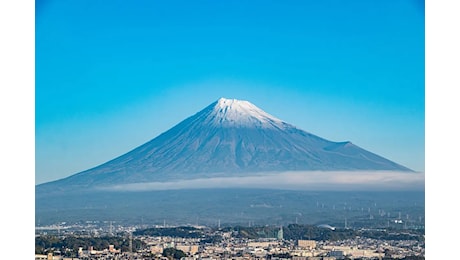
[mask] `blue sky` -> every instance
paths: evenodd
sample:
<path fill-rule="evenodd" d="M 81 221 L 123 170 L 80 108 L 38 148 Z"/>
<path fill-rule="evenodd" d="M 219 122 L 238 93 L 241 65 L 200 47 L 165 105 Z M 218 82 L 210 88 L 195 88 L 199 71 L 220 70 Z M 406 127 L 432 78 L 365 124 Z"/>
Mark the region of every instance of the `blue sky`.
<path fill-rule="evenodd" d="M 69 1 L 37 0 L 35 11 L 35 180 L 37 184 L 66 177 L 108 161 L 148 141 L 221 97 L 247 100 L 269 113 L 304 130 L 333 141 L 351 141 L 357 145 L 417 171 L 425 172 L 425 30 L 424 2 L 415 0 L 397 1 L 162 1 Z"/>

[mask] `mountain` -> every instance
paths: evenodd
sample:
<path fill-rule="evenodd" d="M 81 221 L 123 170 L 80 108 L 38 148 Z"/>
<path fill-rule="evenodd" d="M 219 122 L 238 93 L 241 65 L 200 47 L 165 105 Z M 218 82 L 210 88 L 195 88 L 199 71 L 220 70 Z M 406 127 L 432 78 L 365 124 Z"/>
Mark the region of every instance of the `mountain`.
<path fill-rule="evenodd" d="M 214 177 L 244 176 L 256 173 L 290 171 L 338 171 L 373 170 L 412 171 L 407 168 L 357 146 L 350 142 L 333 142 L 300 129 L 265 112 L 248 101 L 222 98 L 148 142 L 106 163 L 63 179 L 37 186 L 37 190 L 55 189 L 65 187 L 91 187 L 133 183 L 170 181 L 177 180 Z"/>
<path fill-rule="evenodd" d="M 260 224 L 292 223 L 293 219 L 306 223 L 342 223 L 345 211 L 334 211 L 335 206 L 344 203 L 355 208 L 387 207 L 388 212 L 410 207 L 408 214 L 423 214 L 423 193 L 417 192 L 412 199 L 406 191 L 414 185 L 404 180 L 411 170 L 361 148 L 349 142 L 332 142 L 297 128 L 269 114 L 247 101 L 221 98 L 150 141 L 112 160 L 93 168 L 59 180 L 35 186 L 35 221 L 45 225 L 65 222 L 80 223 L 87 221 L 113 221 L 126 224 L 157 224 L 166 221 L 173 224 L 202 223 L 211 226 L 218 219 L 223 222 L 241 224 L 255 221 Z M 338 175 L 346 190 L 350 182 L 356 181 L 356 170 L 368 181 L 363 184 L 358 182 L 358 188 L 366 192 L 337 192 L 337 186 L 329 173 Z M 404 197 L 399 193 L 373 193 L 382 181 L 393 186 L 403 185 Z M 152 184 L 147 182 L 153 182 L 161 189 L 117 189 L 125 184 L 148 186 Z M 384 175 L 388 171 L 400 171 L 404 178 L 396 178 L 392 175 Z M 361 211 L 354 211 L 357 223 L 362 219 Z M 274 185 L 267 184 L 267 180 L 273 176 L 277 178 Z M 296 173 L 300 179 L 283 174 L 287 171 Z M 212 184 L 204 187 L 196 184 L 203 180 Z M 375 170 L 382 170 L 383 178 L 373 179 L 378 175 Z M 314 181 L 324 181 L 326 186 L 315 186 Z M 322 201 L 325 208 L 319 211 L 317 202 Z M 302 188 L 290 190 L 294 182 Z M 346 211 L 348 219 L 352 221 L 352 211 Z M 424 184 L 414 175 L 416 185 Z M 290 187 L 278 185 L 285 180 Z M 160 190 L 172 184 L 173 189 Z M 236 180 L 238 185 L 228 185 Z M 309 180 L 313 180 L 313 184 L 309 186 Z M 400 205 L 396 201 L 405 203 Z M 214 184 L 225 183 L 219 186 Z"/>

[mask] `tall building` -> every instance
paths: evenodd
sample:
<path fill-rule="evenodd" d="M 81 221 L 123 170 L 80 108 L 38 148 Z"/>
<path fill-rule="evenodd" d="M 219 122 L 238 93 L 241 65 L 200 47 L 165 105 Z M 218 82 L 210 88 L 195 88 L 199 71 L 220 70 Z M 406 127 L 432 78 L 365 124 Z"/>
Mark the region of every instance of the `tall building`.
<path fill-rule="evenodd" d="M 281 225 L 280 229 L 277 234 L 277 239 L 279 240 L 283 240 L 283 228 Z"/>

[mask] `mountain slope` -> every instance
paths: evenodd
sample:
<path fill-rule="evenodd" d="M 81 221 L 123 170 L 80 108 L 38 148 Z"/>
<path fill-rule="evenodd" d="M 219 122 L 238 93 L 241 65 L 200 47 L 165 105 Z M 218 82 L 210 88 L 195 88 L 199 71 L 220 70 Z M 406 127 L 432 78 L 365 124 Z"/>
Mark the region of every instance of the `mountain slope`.
<path fill-rule="evenodd" d="M 144 182 L 165 181 L 206 177 L 243 175 L 260 172 L 320 170 L 324 171 L 347 170 L 379 170 L 412 171 L 407 168 L 361 148 L 349 142 L 332 142 L 315 135 L 311 134 L 270 115 L 247 101 L 221 98 L 152 140 L 115 159 L 96 167 L 57 181 L 37 186 L 66 186 L 70 185 L 90 187 L 94 186 Z"/>

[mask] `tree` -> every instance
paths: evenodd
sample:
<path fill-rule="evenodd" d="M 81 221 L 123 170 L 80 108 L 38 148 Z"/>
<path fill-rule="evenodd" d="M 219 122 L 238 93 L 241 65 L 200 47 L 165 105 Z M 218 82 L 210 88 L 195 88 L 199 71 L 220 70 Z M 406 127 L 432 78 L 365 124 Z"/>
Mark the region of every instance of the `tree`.
<path fill-rule="evenodd" d="M 181 258 L 186 256 L 186 254 L 181 250 L 180 250 L 173 248 L 167 248 L 163 250 L 163 254 L 161 254 L 169 259 L 181 259 Z"/>

